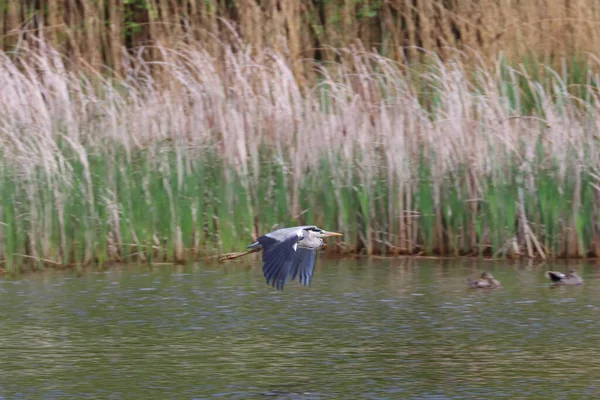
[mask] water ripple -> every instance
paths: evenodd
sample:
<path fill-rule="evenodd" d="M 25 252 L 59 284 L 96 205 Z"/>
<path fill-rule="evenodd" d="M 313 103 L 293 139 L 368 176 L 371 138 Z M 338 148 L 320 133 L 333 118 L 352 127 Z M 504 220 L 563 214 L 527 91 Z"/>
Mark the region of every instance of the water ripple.
<path fill-rule="evenodd" d="M 317 273 L 310 289 L 290 283 L 282 293 L 265 286 L 259 266 L 221 271 L 219 266 L 192 266 L 174 270 L 137 267 L 99 273 L 85 273 L 79 278 L 60 272 L 14 280 L 1 280 L 0 370 L 0 395 L 12 399 L 106 398 L 111 399 L 146 398 L 311 399 L 348 398 L 381 399 L 407 398 L 416 399 L 594 397 L 600 385 L 600 368 L 590 347 L 600 339 L 598 275 L 592 266 L 583 266 L 586 286 L 549 290 L 541 269 L 515 271 L 511 266 L 485 264 L 504 285 L 496 291 L 476 292 L 465 289 L 466 276 L 474 275 L 471 269 L 460 263 L 451 267 L 425 262 L 410 264 L 372 262 L 367 268 L 356 268 L 355 262 L 328 262 L 320 259 Z"/>

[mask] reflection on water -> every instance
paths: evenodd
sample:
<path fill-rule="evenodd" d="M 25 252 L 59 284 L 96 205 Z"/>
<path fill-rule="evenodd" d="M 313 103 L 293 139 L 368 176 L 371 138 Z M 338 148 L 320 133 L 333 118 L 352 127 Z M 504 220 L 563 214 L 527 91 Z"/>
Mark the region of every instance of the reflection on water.
<path fill-rule="evenodd" d="M 51 272 L 0 281 L 0 398 L 15 399 L 101 398 L 106 399 L 154 398 L 307 399 L 354 398 L 374 399 L 419 398 L 590 398 L 600 394 L 600 369 L 595 348 L 600 338 L 600 268 L 590 263 L 577 266 L 586 282 L 585 286 L 551 288 L 543 273 L 547 269 L 566 270 L 566 265 L 520 266 L 496 262 L 397 260 L 353 260 L 331 261 L 320 259 L 311 288 L 306 289 L 293 282 L 281 293 L 265 285 L 258 262 L 182 267 L 127 266 L 103 271 L 86 271 L 79 277 L 72 273 Z M 466 289 L 466 277 L 479 275 L 483 269 L 491 272 L 504 284 L 501 289 L 479 291 Z"/>

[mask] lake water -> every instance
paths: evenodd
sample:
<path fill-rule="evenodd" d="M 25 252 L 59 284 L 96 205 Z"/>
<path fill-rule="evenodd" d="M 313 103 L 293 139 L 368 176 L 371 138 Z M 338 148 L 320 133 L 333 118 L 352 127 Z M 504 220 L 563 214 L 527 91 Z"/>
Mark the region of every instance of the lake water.
<path fill-rule="evenodd" d="M 259 262 L 250 260 L 219 265 L 161 266 L 128 266 L 82 272 L 48 272 L 0 280 L 0 399 L 213 399 L 373 399 L 588 398 L 600 396 L 600 365 L 598 347 L 600 340 L 600 268 L 594 264 L 576 265 L 586 282 L 585 286 L 551 288 L 543 273 L 548 269 L 566 270 L 567 264 L 523 265 L 486 261 L 372 260 L 320 260 L 310 289 L 291 281 L 281 293 L 265 285 Z M 491 271 L 505 286 L 497 290 L 477 291 L 466 289 L 466 277 L 478 275 L 483 270 Z"/>

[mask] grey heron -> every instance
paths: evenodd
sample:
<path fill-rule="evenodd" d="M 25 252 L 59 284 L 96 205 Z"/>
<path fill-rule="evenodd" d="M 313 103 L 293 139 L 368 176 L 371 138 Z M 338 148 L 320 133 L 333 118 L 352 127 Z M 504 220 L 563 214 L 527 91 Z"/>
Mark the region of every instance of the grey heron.
<path fill-rule="evenodd" d="M 309 286 L 314 272 L 317 249 L 323 246 L 323 238 L 333 236 L 343 236 L 339 232 L 329 232 L 312 225 L 279 229 L 261 236 L 247 248 L 251 250 L 240 253 L 233 253 L 222 256 L 219 261 L 231 260 L 262 250 L 263 272 L 266 283 L 282 291 L 288 277 L 294 280 L 297 276 L 300 283 L 305 286 Z"/>
<path fill-rule="evenodd" d="M 583 280 L 573 269 L 566 274 L 560 272 L 552 271 L 546 271 L 545 275 L 554 283 L 552 284 L 561 285 L 579 285 L 583 284 Z"/>

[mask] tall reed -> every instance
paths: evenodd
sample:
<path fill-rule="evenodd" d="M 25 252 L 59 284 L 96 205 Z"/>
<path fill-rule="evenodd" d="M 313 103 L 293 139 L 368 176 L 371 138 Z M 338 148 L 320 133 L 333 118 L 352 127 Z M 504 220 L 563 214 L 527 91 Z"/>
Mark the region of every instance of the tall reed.
<path fill-rule="evenodd" d="M 461 52 L 445 64 L 432 55 L 429 64 L 410 70 L 388 58 L 356 48 L 340 49 L 340 61 L 315 70 L 319 83 L 307 86 L 294 75 L 294 64 L 284 53 L 248 47 L 246 52 L 224 47 L 224 64 L 198 45 L 175 50 L 157 47 L 162 63 L 133 60 L 123 79 L 117 80 L 68 67 L 59 52 L 41 41 L 33 49 L 24 44 L 17 54 L 0 54 L 0 238 L 0 257 L 7 269 L 16 269 L 26 261 L 36 266 L 115 261 L 182 261 L 242 248 L 258 235 L 280 226 L 311 223 L 344 233 L 343 242 L 327 247 L 335 251 L 374 254 L 425 254 L 551 257 L 597 255 L 600 243 L 598 224 L 600 147 L 598 137 L 600 115 L 593 59 L 573 75 L 538 66 L 536 79 L 525 65 L 516 70 L 499 57 L 493 67 L 468 67 Z M 580 85 L 567 84 L 567 77 L 579 79 Z"/>
<path fill-rule="evenodd" d="M 63 53 L 85 65 L 98 69 L 105 65 L 121 75 L 127 70 L 124 48 L 135 49 L 151 44 L 173 47 L 182 41 L 188 44 L 201 43 L 213 57 L 223 56 L 222 43 L 232 44 L 240 40 L 258 50 L 276 49 L 294 61 L 317 59 L 325 61 L 337 60 L 338 54 L 322 49 L 348 47 L 360 40 L 368 50 L 375 49 L 381 54 L 397 61 L 418 60 L 421 51 L 436 51 L 445 56 L 452 56 L 452 48 L 475 49 L 480 55 L 492 59 L 501 51 L 511 59 L 518 59 L 530 54 L 542 55 L 544 63 L 551 64 L 554 59 L 582 52 L 593 52 L 600 46 L 600 4 L 595 0 L 288 0 L 284 1 L 258 0 L 58 0 L 39 1 L 4 0 L 0 9 L 0 48 L 11 52 L 33 37 L 46 40 Z M 155 59 L 161 53 L 147 47 L 145 52 L 135 52 L 137 56 Z M 307 73 L 299 63 L 293 65 L 295 74 Z"/>

